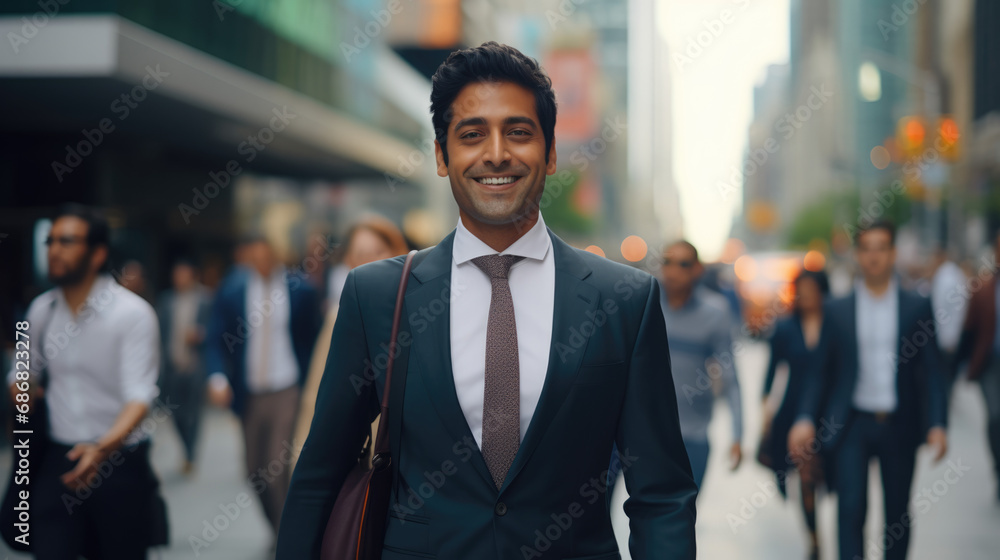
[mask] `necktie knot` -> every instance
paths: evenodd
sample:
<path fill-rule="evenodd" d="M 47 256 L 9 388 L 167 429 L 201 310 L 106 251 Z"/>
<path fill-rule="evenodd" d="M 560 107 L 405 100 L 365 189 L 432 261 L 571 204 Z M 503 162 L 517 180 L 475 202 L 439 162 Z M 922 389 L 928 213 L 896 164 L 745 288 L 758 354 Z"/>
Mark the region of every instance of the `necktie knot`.
<path fill-rule="evenodd" d="M 471 261 L 492 279 L 508 279 L 511 267 L 517 262 L 523 259 L 524 257 L 512 255 L 505 255 L 496 254 L 477 257 Z"/>

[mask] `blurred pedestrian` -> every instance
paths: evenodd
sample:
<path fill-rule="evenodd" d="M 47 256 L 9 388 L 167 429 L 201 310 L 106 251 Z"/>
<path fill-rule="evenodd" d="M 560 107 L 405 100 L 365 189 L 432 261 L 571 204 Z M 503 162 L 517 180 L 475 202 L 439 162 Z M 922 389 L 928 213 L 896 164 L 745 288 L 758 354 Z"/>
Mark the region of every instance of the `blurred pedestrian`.
<path fill-rule="evenodd" d="M 943 458 L 947 450 L 947 403 L 944 373 L 936 340 L 934 314 L 929 300 L 900 288 L 894 273 L 896 227 L 888 221 L 877 221 L 855 234 L 856 258 L 862 274 L 850 296 L 831 300 L 824 309 L 820 353 L 802 396 L 799 418 L 790 432 L 788 445 L 793 456 L 800 463 L 816 453 L 820 444 L 834 473 L 833 485 L 838 495 L 839 558 L 846 560 L 865 557 L 863 533 L 867 511 L 869 460 L 879 459 L 885 511 L 885 521 L 885 558 L 903 560 L 907 554 L 911 521 L 909 505 L 917 449 L 924 440 L 934 448 L 936 462 Z"/>
<path fill-rule="evenodd" d="M 184 474 L 192 474 L 198 433 L 206 389 L 204 355 L 204 342 L 206 335 L 211 302 L 208 292 L 199 282 L 197 269 L 191 261 L 181 259 L 174 263 L 171 274 L 172 288 L 162 293 L 157 305 L 162 343 L 160 385 L 166 397 L 167 403 L 174 406 L 172 413 L 184 450 L 184 459 L 181 469 Z"/>
<path fill-rule="evenodd" d="M 814 373 L 822 331 L 823 303 L 829 292 L 829 280 L 824 272 L 803 271 L 794 279 L 795 298 L 792 315 L 777 322 L 769 342 L 770 356 L 763 389 L 765 424 L 758 458 L 775 472 L 782 496 L 787 496 L 786 481 L 796 466 L 789 456 L 787 447 L 788 435 L 799 411 L 803 392 L 807 385 L 808 377 Z M 814 454 L 807 458 L 799 470 L 801 504 L 809 536 L 809 559 L 820 557 L 815 511 L 816 489 L 820 472 L 819 457 Z M 787 379 L 781 402 L 773 416 L 767 405 L 779 365 L 787 366 Z"/>
<path fill-rule="evenodd" d="M 277 534 L 291 470 L 288 450 L 291 445 L 301 388 L 320 326 L 320 305 L 316 292 L 302 277 L 289 273 L 279 261 L 271 244 L 262 236 L 247 239 L 241 252 L 247 266 L 229 275 L 220 287 L 213 303 L 206 346 L 206 360 L 210 378 L 210 399 L 218 406 L 230 406 L 242 422 L 247 473 L 262 485 L 258 490 L 267 519 Z M 278 460 L 282 471 L 275 474 L 272 465 Z"/>
<path fill-rule="evenodd" d="M 964 323 L 960 355 L 960 359 L 968 361 L 968 380 L 978 381 L 983 394 L 987 411 L 987 436 L 997 482 L 996 497 L 1000 502 L 1000 322 L 1000 282 L 997 282 L 997 271 L 994 267 L 989 278 L 983 282 L 980 289 L 972 293 Z M 1000 229 L 993 236 L 995 258 L 1000 262 Z"/>
<path fill-rule="evenodd" d="M 125 262 L 121 270 L 119 280 L 122 285 L 148 302 L 151 301 L 149 291 L 149 284 L 146 278 L 145 269 L 143 265 L 137 260 L 132 259 Z"/>
<path fill-rule="evenodd" d="M 32 464 L 31 513 L 31 550 L 38 560 L 68 560 L 87 554 L 88 558 L 144 560 L 151 543 L 158 483 L 149 463 L 149 436 L 137 428 L 158 395 L 159 335 L 155 312 L 147 302 L 117 283 L 108 272 L 109 228 L 105 217 L 95 209 L 69 204 L 56 214 L 47 241 L 48 278 L 56 287 L 35 298 L 26 314 L 31 346 L 32 385 L 39 388 L 43 369 L 49 425 L 44 455 Z M 7 380 L 20 379 L 15 368 Z M 37 390 L 33 402 L 43 395 Z"/>
<path fill-rule="evenodd" d="M 949 259 L 946 251 L 940 248 L 935 251 L 932 261 L 931 290 L 930 296 L 936 322 L 937 341 L 946 375 L 949 393 L 957 372 L 956 354 L 959 344 L 968 300 L 965 274 L 957 264 Z"/>
<path fill-rule="evenodd" d="M 368 263 L 405 254 L 409 248 L 402 233 L 390 220 L 372 216 L 359 221 L 350 228 L 345 237 L 345 248 L 343 261 L 349 270 Z M 327 313 L 313 352 L 306 382 L 303 388 L 302 399 L 295 432 L 296 445 L 300 447 L 307 437 L 314 413 L 316 398 L 328 356 L 331 338 L 339 309 L 339 301 L 333 304 Z"/>
<path fill-rule="evenodd" d="M 734 330 L 729 304 L 721 296 L 697 285 L 703 270 L 696 248 L 688 241 L 678 241 L 668 246 L 663 253 L 662 273 L 664 297 L 659 300 L 667 327 L 670 359 L 678 404 L 681 432 L 697 485 L 701 487 L 710 453 L 708 429 L 713 413 L 717 389 L 724 395 L 732 415 L 732 438 L 728 449 L 730 469 L 735 471 L 742 459 L 742 404 L 736 371 L 732 337 Z"/>

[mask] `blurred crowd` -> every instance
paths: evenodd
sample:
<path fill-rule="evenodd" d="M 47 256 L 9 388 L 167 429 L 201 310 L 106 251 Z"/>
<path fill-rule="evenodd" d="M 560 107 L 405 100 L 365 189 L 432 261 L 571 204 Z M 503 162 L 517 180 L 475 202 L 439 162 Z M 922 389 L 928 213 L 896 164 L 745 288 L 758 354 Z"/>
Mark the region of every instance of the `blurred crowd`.
<path fill-rule="evenodd" d="M 190 256 L 180 255 L 170 263 L 170 287 L 153 294 L 142 263 L 131 259 L 116 270 L 109 261 L 109 226 L 99 210 L 71 204 L 55 215 L 47 241 L 48 278 L 54 288 L 37 297 L 22 318 L 38 336 L 69 352 L 32 352 L 32 395 L 48 400 L 53 440 L 97 442 L 90 447 L 65 447 L 51 441 L 38 469 L 53 482 L 35 499 L 59 501 L 57 479 L 76 492 L 86 516 L 63 515 L 57 507 L 38 524 L 67 537 L 42 546 L 53 548 L 83 546 L 91 521 L 132 504 L 125 517 L 142 529 L 132 541 L 136 552 L 157 541 L 147 530 L 158 518 L 136 495 L 158 496 L 159 488 L 148 459 L 149 437 L 140 428 L 143 417 L 167 406 L 185 450 L 179 471 L 190 476 L 198 467 L 197 445 L 202 415 L 208 404 L 233 410 L 242 428 L 246 472 L 258 487 L 265 516 L 277 534 L 292 468 L 274 468 L 276 459 L 292 465 L 309 429 L 347 272 L 366 263 L 405 254 L 411 247 L 395 223 L 372 214 L 350 225 L 337 245 L 322 236 L 310 241 L 301 264 L 282 262 L 272 243 L 263 235 L 249 234 L 238 241 L 226 274 L 208 271 Z M 748 330 L 738 280 L 728 265 L 703 263 L 694 245 L 682 240 L 666 244 L 652 271 L 659 279 L 682 433 L 696 483 L 703 487 L 710 449 L 709 428 L 716 399 L 723 399 L 732 412 L 732 439 L 723 443 L 734 471 L 749 450 L 755 461 L 773 469 L 782 496 L 791 482 L 797 484 L 811 558 L 820 557 L 815 504 L 824 489 L 839 493 L 838 542 L 840 549 L 862 552 L 862 534 L 867 510 L 868 462 L 880 460 L 887 519 L 906 515 L 916 449 L 926 442 L 940 459 L 947 451 L 947 402 L 952 384 L 962 375 L 980 384 L 988 410 L 988 445 L 996 465 L 1000 465 L 1000 358 L 1000 336 L 995 259 L 1000 257 L 1000 235 L 996 236 L 996 256 L 964 269 L 939 250 L 920 267 L 902 268 L 896 261 L 896 226 L 878 221 L 857 233 L 849 279 L 837 295 L 831 294 L 831 277 L 844 272 L 833 266 L 816 268 L 803 259 L 787 284 L 774 290 L 775 302 L 787 302 L 762 328 Z M 737 359 L 752 337 L 766 340 L 771 352 L 762 393 L 766 418 L 759 431 L 744 428 Z M 135 476 L 117 476 L 97 492 L 101 464 L 128 450 Z M 839 368 L 858 371 L 857 386 L 845 390 Z M 12 359 L 8 381 L 17 404 L 19 371 Z M 116 370 L 127 371 L 125 388 L 114 387 L 107 376 Z M 889 558 L 906 558 L 906 545 L 892 548 Z M 83 348 L 63 342 L 68 337 L 88 341 Z M 616 481 L 616 459 L 612 457 L 609 484 Z M 80 498 L 87 487 L 102 498 Z M 822 454 L 811 442 L 824 441 Z"/>

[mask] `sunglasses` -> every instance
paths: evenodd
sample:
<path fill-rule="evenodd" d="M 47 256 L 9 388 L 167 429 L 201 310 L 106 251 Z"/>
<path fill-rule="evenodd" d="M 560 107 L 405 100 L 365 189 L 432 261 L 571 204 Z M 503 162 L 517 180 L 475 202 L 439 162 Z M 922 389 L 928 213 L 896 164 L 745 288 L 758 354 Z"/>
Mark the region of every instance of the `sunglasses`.
<path fill-rule="evenodd" d="M 669 258 L 663 258 L 663 266 L 669 266 L 676 265 L 684 269 L 690 269 L 694 267 L 696 263 L 692 260 L 677 260 Z"/>
<path fill-rule="evenodd" d="M 45 246 L 51 246 L 54 244 L 58 244 L 64 246 L 70 246 L 76 243 L 81 243 L 86 241 L 84 236 L 68 236 L 59 236 L 55 237 L 51 236 L 46 237 L 45 242 Z"/>

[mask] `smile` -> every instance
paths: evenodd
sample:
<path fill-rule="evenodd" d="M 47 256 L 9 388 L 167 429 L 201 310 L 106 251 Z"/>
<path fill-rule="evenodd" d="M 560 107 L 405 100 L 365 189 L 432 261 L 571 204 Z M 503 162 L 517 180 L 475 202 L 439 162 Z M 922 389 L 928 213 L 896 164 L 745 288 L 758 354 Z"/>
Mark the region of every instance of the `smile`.
<path fill-rule="evenodd" d="M 504 176 L 500 177 L 481 177 L 474 180 L 481 185 L 494 187 L 499 186 L 504 186 L 512 184 L 518 181 L 522 177 L 516 176 Z"/>

